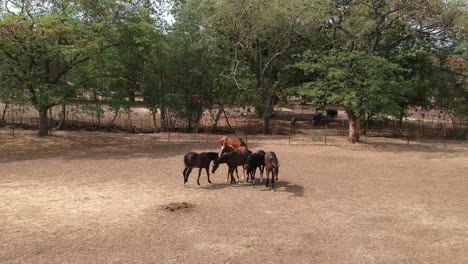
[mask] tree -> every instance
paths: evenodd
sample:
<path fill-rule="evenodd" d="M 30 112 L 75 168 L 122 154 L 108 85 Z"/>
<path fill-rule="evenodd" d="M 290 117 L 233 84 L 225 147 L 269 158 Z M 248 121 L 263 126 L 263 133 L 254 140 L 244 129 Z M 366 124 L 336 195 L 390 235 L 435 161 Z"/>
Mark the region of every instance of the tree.
<path fill-rule="evenodd" d="M 404 1 L 394 0 L 390 1 L 366 0 L 364 1 L 329 1 L 327 15 L 323 21 L 323 26 L 317 34 L 324 35 L 326 40 L 321 49 L 312 50 L 304 55 L 305 61 L 297 65 L 311 78 L 305 82 L 303 93 L 325 101 L 338 103 L 346 109 L 349 123 L 349 141 L 359 142 L 359 123 L 365 114 L 390 114 L 401 117 L 408 106 L 418 104 L 427 105 L 429 90 L 427 84 L 432 65 L 430 49 L 450 45 L 451 40 L 447 37 L 456 14 L 449 5 L 437 0 L 429 1 Z M 388 72 L 372 69 L 370 65 L 380 67 Z M 311 57 L 311 52 L 318 55 Z M 365 66 L 362 62 L 369 63 Z"/>
<path fill-rule="evenodd" d="M 13 14 L 5 15 L 0 23 L 0 50 L 3 54 L 2 59 L 2 74 L 8 81 L 18 84 L 9 88 L 16 90 L 15 93 L 20 94 L 29 100 L 34 107 L 39 113 L 40 118 L 39 129 L 39 136 L 46 136 L 48 132 L 48 123 L 47 110 L 60 103 L 73 94 L 72 87 L 66 84 L 66 75 L 77 66 L 89 60 L 93 50 L 95 49 L 94 40 L 96 36 L 96 32 L 91 25 L 77 19 L 73 14 L 71 10 L 66 7 L 60 10 L 50 9 L 51 13 L 46 13 L 42 8 L 34 9 L 21 10 L 19 15 Z"/>
<path fill-rule="evenodd" d="M 348 139 L 352 142 L 359 142 L 360 132 L 360 123 L 363 118 L 371 113 L 390 114 L 397 114 L 399 110 L 398 99 L 404 92 L 400 86 L 402 78 L 401 77 L 402 68 L 397 64 L 393 63 L 382 57 L 368 54 L 364 52 L 354 51 L 335 51 L 333 50 L 324 55 L 319 56 L 308 53 L 305 54 L 306 61 L 297 65 L 307 75 L 314 75 L 314 81 L 304 83 L 302 87 L 302 93 L 309 96 L 326 98 L 326 104 L 338 104 L 345 108 L 349 123 L 349 132 Z"/>

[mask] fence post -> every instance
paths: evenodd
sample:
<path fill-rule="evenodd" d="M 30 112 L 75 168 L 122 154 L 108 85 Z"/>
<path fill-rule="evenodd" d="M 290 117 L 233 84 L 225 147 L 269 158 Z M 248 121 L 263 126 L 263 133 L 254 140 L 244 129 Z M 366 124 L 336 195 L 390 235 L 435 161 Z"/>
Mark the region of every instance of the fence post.
<path fill-rule="evenodd" d="M 325 127 L 325 131 L 324 144 L 326 145 L 327 144 L 327 140 L 328 126 L 328 122 L 327 120 Z"/>
<path fill-rule="evenodd" d="M 409 140 L 410 142 L 409 135 L 409 126 L 407 125 L 405 126 L 404 124 L 406 123 L 404 121 L 406 120 L 403 120 L 403 127 L 406 127 L 406 131 L 407 145 L 409 145 Z"/>
<path fill-rule="evenodd" d="M 13 116 L 11 128 L 12 130 L 12 138 L 16 137 L 15 136 L 15 123 L 14 118 Z"/>
<path fill-rule="evenodd" d="M 446 147 L 446 139 L 447 135 L 446 130 L 446 124 L 444 124 L 444 138 L 443 143 L 445 149 Z"/>
<path fill-rule="evenodd" d="M 366 121 L 366 130 L 365 128 L 366 134 L 366 139 L 365 143 L 367 146 L 368 142 L 368 118 Z"/>
<path fill-rule="evenodd" d="M 290 123 L 289 132 L 289 136 L 288 143 L 290 146 L 291 142 L 291 136 L 292 124 Z"/>

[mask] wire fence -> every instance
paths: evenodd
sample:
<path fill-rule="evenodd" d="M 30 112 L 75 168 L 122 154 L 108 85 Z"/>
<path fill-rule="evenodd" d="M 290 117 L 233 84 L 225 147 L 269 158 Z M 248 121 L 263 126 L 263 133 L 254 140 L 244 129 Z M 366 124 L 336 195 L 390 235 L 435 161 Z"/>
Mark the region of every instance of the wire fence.
<path fill-rule="evenodd" d="M 415 119 L 404 119 L 401 123 L 396 120 L 373 120 L 365 123 L 361 130 L 364 139 L 368 137 L 399 137 L 410 141 L 422 139 L 435 139 L 444 141 L 452 139 L 463 140 L 468 140 L 468 124 L 460 122 L 455 126 L 446 118 L 434 118 L 430 120 Z M 117 128 L 131 134 L 136 133 L 149 133 L 160 132 L 160 117 L 158 112 L 154 115 L 145 108 L 141 107 L 134 108 L 129 112 L 116 115 L 105 108 L 98 117 L 95 111 L 91 111 L 88 107 L 80 105 L 68 105 L 66 112 L 66 128 L 71 130 L 80 129 L 91 131 L 109 129 L 109 123 L 113 123 L 112 128 Z M 200 120 L 195 126 L 194 131 L 199 133 L 185 137 L 180 135 L 171 138 L 171 134 L 184 131 L 187 126 L 187 120 L 177 118 L 174 114 L 171 118 L 169 130 L 164 133 L 157 133 L 153 139 L 162 141 L 175 142 L 182 139 L 187 142 L 197 142 L 210 141 L 211 134 L 228 133 L 238 135 L 247 141 L 254 136 L 261 133 L 263 129 L 261 120 L 255 117 L 254 113 L 248 109 L 243 111 L 238 108 L 227 109 L 226 115 L 220 118 L 218 125 L 219 131 L 210 131 L 213 124 L 212 116 L 206 111 Z M 312 125 L 312 119 L 298 122 L 294 125 L 289 121 L 284 119 L 271 121 L 271 130 L 272 134 L 288 136 L 288 144 L 326 144 L 330 137 L 346 137 L 348 133 L 348 122 L 344 119 L 331 120 L 316 126 Z M 37 129 L 39 125 L 39 114 L 29 105 L 9 105 L 5 110 L 5 105 L 0 104 L 0 116 L 11 129 L 14 134 L 14 128 Z M 51 109 L 49 114 L 51 127 L 56 126 L 62 117 L 62 108 L 58 106 Z M 302 114 L 299 109 L 291 109 L 291 115 Z"/>

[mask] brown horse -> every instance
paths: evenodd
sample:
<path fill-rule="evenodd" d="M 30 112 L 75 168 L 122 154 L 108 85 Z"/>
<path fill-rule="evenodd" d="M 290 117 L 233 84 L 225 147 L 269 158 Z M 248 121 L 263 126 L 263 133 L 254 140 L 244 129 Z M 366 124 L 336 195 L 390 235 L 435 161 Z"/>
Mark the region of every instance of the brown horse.
<path fill-rule="evenodd" d="M 272 192 L 274 189 L 274 184 L 275 180 L 278 181 L 279 165 L 279 163 L 276 154 L 273 152 L 269 152 L 265 154 L 265 160 L 266 176 L 267 180 L 266 181 L 266 187 L 270 186 L 269 185 L 269 174 L 272 173 L 271 182 Z"/>
<path fill-rule="evenodd" d="M 247 145 L 241 138 L 237 137 L 224 136 L 220 138 L 219 142 L 221 146 L 221 151 L 222 153 L 223 151 L 223 150 L 226 146 L 230 146 L 235 149 L 237 149 L 241 147 L 243 147 L 247 148 Z"/>
<path fill-rule="evenodd" d="M 184 157 L 184 162 L 185 168 L 183 172 L 184 182 L 184 186 L 187 182 L 190 174 L 193 168 L 199 168 L 198 178 L 197 180 L 197 184 L 200 185 L 199 181 L 202 169 L 205 169 L 207 173 L 208 181 L 211 184 L 209 172 L 209 168 L 211 161 L 216 159 L 219 157 L 218 153 L 212 152 L 202 153 L 188 152 Z"/>
<path fill-rule="evenodd" d="M 236 183 L 235 179 L 233 175 L 234 170 L 237 170 L 237 167 L 245 165 L 247 160 L 248 154 L 249 156 L 248 151 L 244 150 L 237 150 L 235 151 L 223 154 L 222 156 L 217 159 L 216 158 L 213 162 L 213 166 L 212 173 L 216 173 L 215 172 L 218 168 L 220 163 L 226 163 L 228 166 L 228 176 L 231 180 L 230 183 Z M 239 182 L 239 178 L 237 175 L 237 182 Z"/>
<path fill-rule="evenodd" d="M 243 153 L 248 153 L 246 159 L 251 152 L 249 151 L 247 146 L 244 141 L 240 138 L 236 137 L 231 137 L 223 136 L 225 137 L 221 137 L 220 141 L 219 141 L 222 147 L 221 148 L 220 156 L 221 156 L 225 153 L 232 152 L 236 150 L 239 150 L 248 151 Z M 245 178 L 245 168 L 243 165 L 243 181 Z M 239 179 L 237 167 L 236 168 L 236 174 L 238 179 Z M 226 182 L 230 181 L 229 180 L 229 173 L 227 176 Z"/>
<path fill-rule="evenodd" d="M 238 148 L 237 149 L 230 145 L 226 145 L 222 150 L 220 156 L 222 156 L 227 153 L 230 153 L 236 151 L 242 151 L 242 153 L 244 153 L 246 160 L 252 152 L 245 146 L 241 146 Z M 242 165 L 243 169 L 243 176 L 242 180 L 244 180 L 245 179 L 246 171 L 245 167 L 246 166 Z M 237 177 L 239 180 L 239 177 L 237 168 L 235 169 Z M 229 173 L 227 176 L 226 182 L 230 181 L 229 180 Z"/>

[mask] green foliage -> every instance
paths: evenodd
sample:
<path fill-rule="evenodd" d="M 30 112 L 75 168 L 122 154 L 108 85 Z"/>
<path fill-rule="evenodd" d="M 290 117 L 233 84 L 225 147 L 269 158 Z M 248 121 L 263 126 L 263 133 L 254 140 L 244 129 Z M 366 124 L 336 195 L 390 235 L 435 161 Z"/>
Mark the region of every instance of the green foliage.
<path fill-rule="evenodd" d="M 6 83 L 16 85 L 8 87 L 16 94 L 28 99 L 36 109 L 47 109 L 62 102 L 66 98 L 73 95 L 73 90 L 66 82 L 64 77 L 73 68 L 89 59 L 92 52 L 96 47 L 93 40 L 96 34 L 88 24 L 62 13 L 58 13 L 51 15 L 39 16 L 32 19 L 25 17 L 14 15 L 5 16 L 0 23 L 0 49 L 2 53 L 2 65 L 1 69 Z"/>
<path fill-rule="evenodd" d="M 319 104 L 337 104 L 358 114 L 362 117 L 366 114 L 375 113 L 398 114 L 399 110 L 398 102 L 398 98 L 406 93 L 404 85 L 401 87 L 403 70 L 398 64 L 393 63 L 382 57 L 368 54 L 364 52 L 354 51 L 337 51 L 333 50 L 321 56 L 309 52 L 305 53 L 306 62 L 297 64 L 297 67 L 303 70 L 306 75 L 312 76 L 312 81 L 303 83 L 300 92 L 304 95 L 309 96 L 316 99 Z"/>

